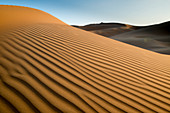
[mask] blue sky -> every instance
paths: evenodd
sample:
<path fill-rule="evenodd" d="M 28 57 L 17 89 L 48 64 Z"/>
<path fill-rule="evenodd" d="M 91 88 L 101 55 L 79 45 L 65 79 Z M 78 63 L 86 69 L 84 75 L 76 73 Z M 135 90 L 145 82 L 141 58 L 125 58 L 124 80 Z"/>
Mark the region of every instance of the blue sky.
<path fill-rule="evenodd" d="M 170 0 L 0 0 L 0 4 L 3 5 L 17 5 L 31 7 L 39 9 L 47 12 L 67 23 L 73 25 L 83 25 L 91 23 L 106 22 L 115 22 L 126 23 L 134 25 L 147 25 L 164 22 L 166 21 L 170 21 Z"/>

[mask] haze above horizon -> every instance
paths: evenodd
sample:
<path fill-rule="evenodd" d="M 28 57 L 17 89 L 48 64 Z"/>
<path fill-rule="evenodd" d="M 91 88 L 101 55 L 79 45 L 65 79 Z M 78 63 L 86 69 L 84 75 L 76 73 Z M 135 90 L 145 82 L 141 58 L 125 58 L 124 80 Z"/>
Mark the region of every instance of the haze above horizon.
<path fill-rule="evenodd" d="M 37 1 L 31 0 L 28 1 L 24 0 L 17 0 L 13 1 L 9 0 L 3 0 L 5 1 L 0 1 L 0 5 L 14 5 L 30 7 L 42 10 L 49 13 L 63 21 L 68 24 L 73 25 L 83 25 L 92 23 L 107 22 L 114 22 L 125 23 L 135 25 L 142 25 L 140 26 L 155 24 L 163 22 L 170 21 L 170 0 L 140 0 L 142 1 L 136 0 L 84 0 L 35 0 Z"/>

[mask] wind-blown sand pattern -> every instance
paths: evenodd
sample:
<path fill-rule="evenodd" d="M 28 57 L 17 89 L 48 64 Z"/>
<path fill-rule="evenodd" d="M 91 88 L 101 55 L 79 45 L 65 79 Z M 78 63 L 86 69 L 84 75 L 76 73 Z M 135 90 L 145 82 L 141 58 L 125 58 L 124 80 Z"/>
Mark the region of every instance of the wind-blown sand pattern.
<path fill-rule="evenodd" d="M 47 20 L 44 22 L 27 22 L 27 24 L 14 29 L 9 29 L 4 33 L 0 33 L 0 113 L 33 113 L 57 113 L 55 112 L 76 113 L 82 112 L 91 113 L 98 112 L 103 113 L 107 112 L 118 113 L 126 112 L 131 113 L 150 113 L 155 112 L 162 113 L 166 113 L 170 112 L 170 57 L 167 55 L 163 55 L 146 50 L 133 46 L 111 39 L 72 27 L 56 19 L 57 22 L 52 23 Z M 15 11 L 16 7 L 4 6 L 0 6 L 0 8 L 4 7 L 13 9 L 12 13 L 19 13 L 20 10 Z M 19 7 L 28 11 L 30 15 L 34 9 Z M 45 14 L 39 11 L 37 15 Z"/>

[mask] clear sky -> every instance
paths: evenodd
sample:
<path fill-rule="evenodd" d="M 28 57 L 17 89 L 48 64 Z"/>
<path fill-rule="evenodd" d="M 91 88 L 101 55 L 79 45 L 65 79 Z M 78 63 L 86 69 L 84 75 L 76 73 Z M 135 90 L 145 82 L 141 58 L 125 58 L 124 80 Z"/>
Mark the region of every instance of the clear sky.
<path fill-rule="evenodd" d="M 134 25 L 147 25 L 164 22 L 166 21 L 170 21 L 170 0 L 0 0 L 0 4 L 3 5 L 17 5 L 30 7 L 39 9 L 47 12 L 60 19 L 68 24 L 75 25 L 83 25 L 91 23 L 106 22 L 117 22 L 126 23 Z"/>

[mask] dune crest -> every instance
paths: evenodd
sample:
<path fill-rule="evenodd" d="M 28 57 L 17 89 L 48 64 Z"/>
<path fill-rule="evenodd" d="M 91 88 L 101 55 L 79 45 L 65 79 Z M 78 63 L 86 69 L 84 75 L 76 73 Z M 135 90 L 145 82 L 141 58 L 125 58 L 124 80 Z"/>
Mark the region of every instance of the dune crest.
<path fill-rule="evenodd" d="M 19 25 L 31 23 L 51 23 L 64 24 L 66 24 L 55 17 L 47 13 L 37 9 L 27 7 L 19 6 L 4 5 L 0 5 L 0 17 L 1 15 L 0 22 L 0 27 L 7 27 L 13 25 Z"/>
<path fill-rule="evenodd" d="M 25 15 L 34 13 L 33 14 L 46 17 L 39 23 L 39 17 L 35 18 L 35 22 L 32 20 L 21 20 L 28 23 L 28 24 L 0 34 L 0 112 L 5 113 L 63 113 L 79 113 L 83 112 L 90 113 L 109 113 L 107 112 L 116 113 L 152 113 L 157 112 L 162 113 L 166 113 L 170 112 L 170 81 L 170 57 L 166 55 L 162 55 L 117 41 L 82 30 L 66 25 L 59 20 L 37 10 L 36 11 L 29 8 L 22 8 L 27 11 L 25 14 L 19 10 L 23 7 L 16 7 L 0 6 L 0 9 L 6 10 L 15 10 L 16 14 Z"/>

